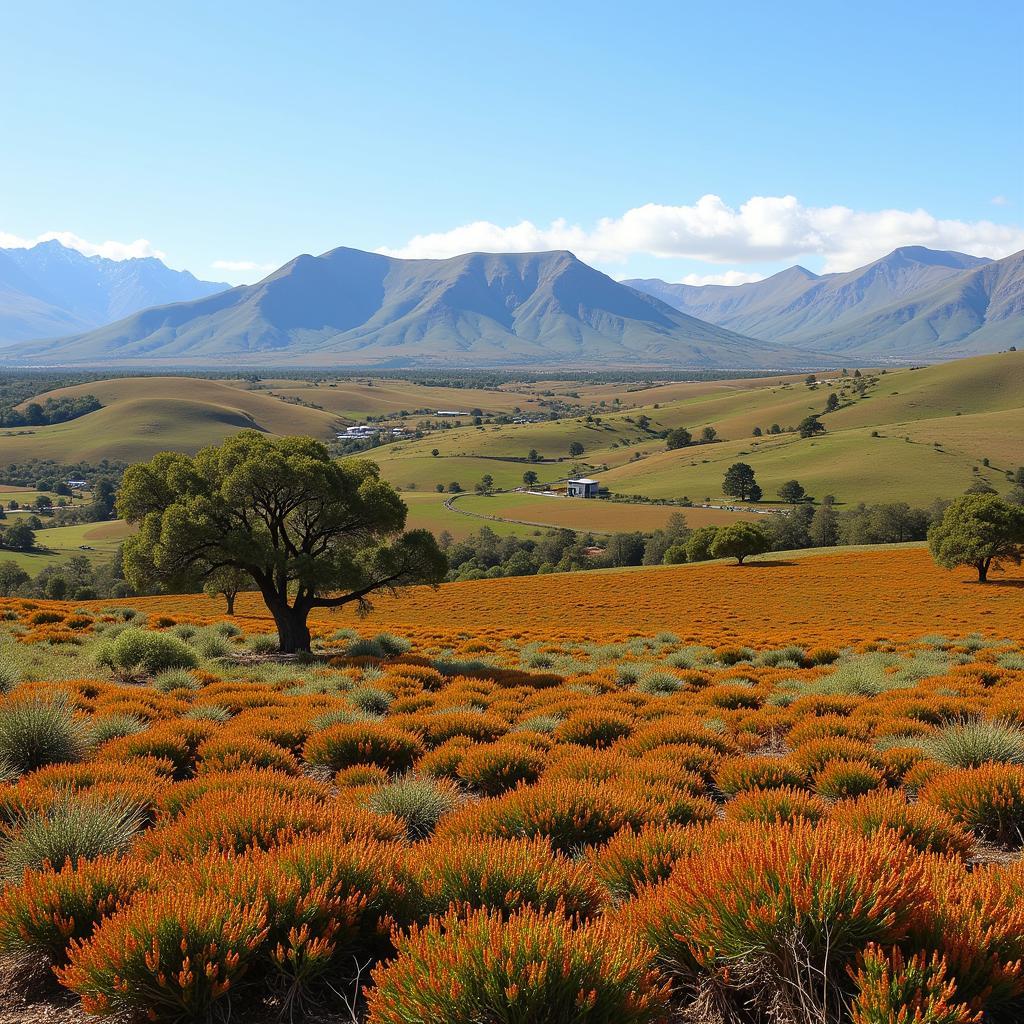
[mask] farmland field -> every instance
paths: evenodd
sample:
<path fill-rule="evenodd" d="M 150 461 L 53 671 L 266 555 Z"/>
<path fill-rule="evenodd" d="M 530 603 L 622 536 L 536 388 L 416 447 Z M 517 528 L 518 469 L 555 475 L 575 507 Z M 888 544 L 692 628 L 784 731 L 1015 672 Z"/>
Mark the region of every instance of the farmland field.
<path fill-rule="evenodd" d="M 0 561 L 13 561 L 32 576 L 47 566 L 61 563 L 72 557 L 83 556 L 94 562 L 109 561 L 120 544 L 133 531 L 121 519 L 111 521 L 45 529 L 36 533 L 38 551 L 28 552 L 3 551 L 0 555 Z"/>
<path fill-rule="evenodd" d="M 1008 1023 L 1024 1008 L 1021 837 L 1023 830 L 1024 573 L 1010 571 L 987 586 L 936 568 L 920 545 L 833 552 L 776 553 L 740 567 L 714 563 L 456 583 L 380 598 L 369 618 L 324 613 L 313 618 L 314 655 L 284 662 L 267 657 L 272 621 L 256 596 L 244 594 L 232 619 L 217 601 L 194 595 L 73 603 L 0 599 L 0 748 L 6 777 L 0 782 L 0 1019 L 63 1021 L 149 1019 L 161 1024 L 227 1017 L 269 1023 L 286 1008 L 296 1022 L 335 1018 L 377 1024 L 471 1022 L 478 1006 L 517 1004 L 523 1021 L 547 1021 L 551 1002 L 586 992 L 601 1020 L 666 1024 L 700 1008 L 700 987 L 712 984 L 727 1014 L 785 993 L 796 978 L 834 1021 L 871 1007 L 890 990 L 876 978 L 933 963 L 954 1014 L 934 1022 L 968 1024 L 978 1011 Z M 775 954 L 795 942 L 812 973 L 804 978 Z M 54 744 L 27 748 L 16 738 L 42 721 Z M 61 829 L 65 822 L 93 822 L 89 834 Z M 64 995 L 40 971 L 52 966 Z"/>

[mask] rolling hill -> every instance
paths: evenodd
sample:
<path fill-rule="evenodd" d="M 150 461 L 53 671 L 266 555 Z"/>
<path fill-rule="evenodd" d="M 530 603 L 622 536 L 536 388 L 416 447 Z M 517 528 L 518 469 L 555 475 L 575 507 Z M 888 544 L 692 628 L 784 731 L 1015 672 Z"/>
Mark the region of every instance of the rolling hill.
<path fill-rule="evenodd" d="M 290 404 L 259 391 L 248 391 L 225 382 L 185 377 L 132 377 L 90 382 L 48 392 L 44 397 L 58 398 L 94 394 L 104 406 L 98 411 L 58 424 L 0 433 L 0 449 L 11 458 L 36 458 L 96 462 L 104 458 L 132 462 L 149 458 L 158 451 L 170 449 L 191 452 L 218 442 L 243 429 L 255 429 L 275 434 L 303 434 L 327 440 L 337 432 L 337 417 L 326 411 Z"/>
<path fill-rule="evenodd" d="M 445 260 L 402 260 L 340 247 L 318 257 L 301 255 L 262 281 L 205 298 L 148 309 L 106 327 L 66 338 L 22 345 L 8 353 L 15 358 L 48 364 L 127 364 L 200 365 L 227 360 L 253 365 L 358 366 L 396 367 L 434 365 L 656 366 L 774 368 L 823 365 L 815 355 L 758 341 L 696 319 L 651 296 L 618 283 L 565 252 L 521 254 L 470 254 Z"/>
<path fill-rule="evenodd" d="M 132 259 L 117 261 L 96 256 L 88 257 L 53 240 L 28 248 L 0 249 L 0 346 L 31 339 L 51 337 L 78 332 L 109 323 L 151 306 L 201 297 L 224 290 L 228 285 L 198 280 L 191 273 L 171 270 L 156 258 Z"/>
<path fill-rule="evenodd" d="M 684 312 L 735 331 L 787 345 L 862 359 L 942 359 L 995 351 L 1024 339 L 1024 252 L 993 261 L 954 252 L 941 252 L 915 246 L 900 248 L 865 267 L 847 273 L 819 276 L 801 267 L 793 267 L 762 281 L 736 286 L 691 286 L 654 280 L 633 280 L 625 283 L 657 297 Z"/>

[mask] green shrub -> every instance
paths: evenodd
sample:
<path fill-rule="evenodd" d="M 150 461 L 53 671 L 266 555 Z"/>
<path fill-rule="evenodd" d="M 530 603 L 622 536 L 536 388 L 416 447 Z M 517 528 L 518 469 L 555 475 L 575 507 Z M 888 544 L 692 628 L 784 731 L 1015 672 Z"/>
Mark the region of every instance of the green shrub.
<path fill-rule="evenodd" d="M 25 869 L 41 869 L 48 863 L 57 871 L 67 864 L 75 865 L 81 860 L 118 852 L 127 848 L 144 825 L 144 814 L 138 806 L 122 799 L 97 799 L 85 796 L 64 795 L 45 809 L 20 816 L 0 832 L 0 869 L 6 878 L 19 877 Z"/>
<path fill-rule="evenodd" d="M 199 659 L 189 645 L 171 634 L 133 628 L 122 631 L 112 642 L 102 644 L 95 654 L 97 662 L 110 668 L 116 673 L 127 675 L 138 674 L 155 675 L 169 669 L 189 669 L 198 667 Z"/>
<path fill-rule="evenodd" d="M 199 683 L 189 670 L 181 668 L 171 668 L 156 674 L 152 684 L 155 689 L 163 693 L 170 693 L 176 690 L 199 690 Z"/>
<path fill-rule="evenodd" d="M 142 732 L 148 727 L 147 721 L 135 715 L 128 713 L 106 715 L 91 720 L 88 727 L 88 733 L 91 743 L 98 745 L 104 743 L 109 740 Z"/>
<path fill-rule="evenodd" d="M 348 692 L 347 697 L 350 703 L 359 710 L 368 715 L 381 716 L 386 714 L 394 698 L 393 694 L 385 690 L 371 687 L 358 687 Z"/>
<path fill-rule="evenodd" d="M 1024 731 L 1006 722 L 984 720 L 958 721 L 947 726 L 928 740 L 924 749 L 935 761 L 959 768 L 975 768 L 987 763 L 1024 764 Z"/>
<path fill-rule="evenodd" d="M 32 700 L 8 703 L 0 708 L 0 759 L 19 772 L 28 772 L 49 764 L 73 762 L 80 760 L 85 754 L 88 746 L 86 732 L 82 723 L 75 719 L 70 708 L 60 703 Z"/>
<path fill-rule="evenodd" d="M 204 658 L 208 659 L 223 658 L 233 653 L 234 647 L 223 634 L 215 629 L 207 629 L 197 632 L 191 641 L 191 646 Z"/>
<path fill-rule="evenodd" d="M 404 821 L 408 837 L 414 842 L 431 834 L 442 816 L 455 808 L 459 802 L 459 791 L 455 785 L 447 781 L 409 776 L 394 781 L 376 790 L 367 800 L 367 806 L 376 813 L 393 815 Z"/>
<path fill-rule="evenodd" d="M 247 636 L 245 646 L 248 651 L 255 654 L 266 655 L 277 653 L 280 648 L 279 639 L 274 633 L 258 633 Z"/>

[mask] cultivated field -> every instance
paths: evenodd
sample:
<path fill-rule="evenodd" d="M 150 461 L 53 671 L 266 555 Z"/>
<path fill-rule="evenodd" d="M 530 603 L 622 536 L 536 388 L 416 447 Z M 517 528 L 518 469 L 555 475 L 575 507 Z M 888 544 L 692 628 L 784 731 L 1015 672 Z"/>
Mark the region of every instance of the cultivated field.
<path fill-rule="evenodd" d="M 337 1020 L 383 1024 L 568 1021 L 645 1024 L 704 1019 L 710 997 L 726 1021 L 769 1020 L 798 995 L 803 1020 L 864 1024 L 911 1020 L 914 1007 L 940 1007 L 920 1024 L 1018 1021 L 1024 1009 L 1024 874 L 1019 856 L 1024 830 L 1024 576 L 1012 573 L 984 587 L 936 569 L 919 546 L 767 558 L 743 567 L 710 564 L 460 583 L 379 600 L 370 619 L 325 614 L 315 619 L 313 658 L 275 662 L 266 611 L 248 594 L 233 620 L 203 596 L 78 604 L 0 599 L 0 876 L 0 1020 L 187 1021 Z"/>

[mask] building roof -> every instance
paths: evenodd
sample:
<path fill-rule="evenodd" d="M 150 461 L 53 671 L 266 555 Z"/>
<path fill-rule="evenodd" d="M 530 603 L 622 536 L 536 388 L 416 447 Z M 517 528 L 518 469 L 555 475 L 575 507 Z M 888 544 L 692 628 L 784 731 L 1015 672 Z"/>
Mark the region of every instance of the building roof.
<path fill-rule="evenodd" d="M 567 483 L 572 484 L 595 485 L 599 483 L 597 480 L 586 478 L 574 478 L 568 480 Z"/>

